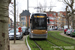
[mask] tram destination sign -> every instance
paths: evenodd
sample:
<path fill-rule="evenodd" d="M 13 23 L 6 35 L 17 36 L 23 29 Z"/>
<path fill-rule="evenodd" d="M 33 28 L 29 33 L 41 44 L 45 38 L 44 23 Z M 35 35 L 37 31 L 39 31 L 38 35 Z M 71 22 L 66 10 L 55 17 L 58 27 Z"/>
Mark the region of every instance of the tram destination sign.
<path fill-rule="evenodd" d="M 44 18 L 46 16 L 33 16 L 36 18 Z"/>

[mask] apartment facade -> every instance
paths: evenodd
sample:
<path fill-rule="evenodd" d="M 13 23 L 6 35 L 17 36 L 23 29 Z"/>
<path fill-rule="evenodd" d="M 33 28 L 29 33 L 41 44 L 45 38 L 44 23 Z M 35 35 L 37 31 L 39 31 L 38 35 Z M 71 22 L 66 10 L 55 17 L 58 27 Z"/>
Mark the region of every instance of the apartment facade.
<path fill-rule="evenodd" d="M 27 26 L 27 16 L 25 15 L 25 11 L 23 11 L 20 15 L 20 26 L 22 27 L 23 26 Z M 30 16 L 29 18 L 29 26 L 30 24 Z"/>
<path fill-rule="evenodd" d="M 58 13 L 57 24 L 58 28 L 64 28 L 65 25 L 67 25 L 66 16 L 66 12 L 61 11 L 59 12 Z"/>
<path fill-rule="evenodd" d="M 48 25 L 49 28 L 53 28 L 57 27 L 57 21 L 58 13 L 53 11 L 49 12 L 46 12 L 48 17 L 50 21 L 50 23 Z"/>
<path fill-rule="evenodd" d="M 65 25 L 67 25 L 66 16 L 66 12 L 64 11 L 57 12 L 53 11 L 49 12 L 46 12 L 48 17 L 50 21 L 50 23 L 48 25 L 49 28 L 53 28 L 57 27 L 60 28 L 64 28 Z"/>

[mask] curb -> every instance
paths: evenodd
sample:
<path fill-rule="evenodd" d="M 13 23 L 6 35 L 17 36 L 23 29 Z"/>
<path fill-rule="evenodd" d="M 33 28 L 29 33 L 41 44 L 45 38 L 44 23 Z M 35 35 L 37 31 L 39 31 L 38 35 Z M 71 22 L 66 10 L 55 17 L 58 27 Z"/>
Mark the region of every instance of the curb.
<path fill-rule="evenodd" d="M 27 35 L 26 40 L 27 46 L 29 50 L 31 50 L 31 49 L 28 43 L 27 38 L 28 37 Z"/>

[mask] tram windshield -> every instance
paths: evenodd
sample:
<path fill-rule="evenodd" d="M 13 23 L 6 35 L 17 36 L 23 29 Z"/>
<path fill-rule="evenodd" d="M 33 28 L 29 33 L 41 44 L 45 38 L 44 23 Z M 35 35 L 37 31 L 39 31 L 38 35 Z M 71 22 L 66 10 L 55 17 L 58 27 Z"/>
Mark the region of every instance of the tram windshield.
<path fill-rule="evenodd" d="M 32 21 L 32 25 L 31 28 L 34 29 L 40 29 L 44 30 L 47 29 L 47 23 L 46 14 L 42 14 L 38 15 L 40 14 L 36 14 L 32 16 L 34 17 Z"/>

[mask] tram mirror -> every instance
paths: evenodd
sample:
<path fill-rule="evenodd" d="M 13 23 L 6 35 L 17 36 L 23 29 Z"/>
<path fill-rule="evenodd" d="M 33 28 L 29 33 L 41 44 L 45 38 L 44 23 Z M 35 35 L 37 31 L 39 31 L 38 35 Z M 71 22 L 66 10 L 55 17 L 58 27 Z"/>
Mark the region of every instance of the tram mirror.
<path fill-rule="evenodd" d="M 33 19 L 30 19 L 30 24 L 32 20 Z"/>
<path fill-rule="evenodd" d="M 49 20 L 48 18 L 48 22 L 49 24 Z"/>

